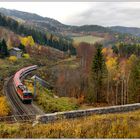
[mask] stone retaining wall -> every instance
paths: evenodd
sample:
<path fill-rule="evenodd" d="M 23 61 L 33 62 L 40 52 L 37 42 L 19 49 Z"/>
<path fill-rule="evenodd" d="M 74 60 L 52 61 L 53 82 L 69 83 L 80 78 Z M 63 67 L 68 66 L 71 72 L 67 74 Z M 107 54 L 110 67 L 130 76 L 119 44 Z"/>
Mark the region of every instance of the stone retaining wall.
<path fill-rule="evenodd" d="M 126 112 L 135 110 L 140 109 L 140 103 L 135 103 L 137 104 L 131 104 L 123 105 L 115 106 L 105 107 L 97 108 L 82 110 L 71 111 L 63 112 L 52 113 L 50 114 L 40 115 L 36 116 L 36 120 L 41 123 L 45 123 L 52 122 L 57 120 L 64 119 L 76 118 L 80 117 L 93 115 L 96 114 L 101 114 L 116 113 Z"/>

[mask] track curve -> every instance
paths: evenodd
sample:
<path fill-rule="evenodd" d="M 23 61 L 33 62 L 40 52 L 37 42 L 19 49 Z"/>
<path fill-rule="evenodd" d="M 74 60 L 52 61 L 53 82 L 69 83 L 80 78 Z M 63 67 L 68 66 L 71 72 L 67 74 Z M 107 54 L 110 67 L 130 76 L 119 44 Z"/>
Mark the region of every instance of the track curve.
<path fill-rule="evenodd" d="M 13 83 L 13 76 L 9 78 L 9 80 L 8 78 L 4 84 L 4 92 L 7 97 L 10 104 L 11 105 L 12 113 L 15 117 L 16 120 L 19 121 L 24 120 L 22 121 L 31 120 L 35 119 L 36 115 L 40 115 L 45 113 L 32 103 L 30 104 L 23 104 L 23 103 L 18 96 L 15 90 Z"/>

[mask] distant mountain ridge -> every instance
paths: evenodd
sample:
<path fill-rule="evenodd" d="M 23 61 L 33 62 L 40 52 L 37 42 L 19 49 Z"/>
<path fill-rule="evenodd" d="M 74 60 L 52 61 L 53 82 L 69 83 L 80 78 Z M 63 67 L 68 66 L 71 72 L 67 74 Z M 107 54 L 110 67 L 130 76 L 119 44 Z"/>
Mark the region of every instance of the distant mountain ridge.
<path fill-rule="evenodd" d="M 52 27 L 55 23 L 56 24 L 60 26 L 65 26 L 63 24 L 56 20 L 51 18 L 39 16 L 39 15 L 32 13 L 24 12 L 16 10 L 11 10 L 3 8 L 0 8 L 0 12 L 6 15 L 7 16 L 17 17 L 23 19 L 23 20 L 36 21 L 44 21 L 44 22 L 52 24 Z"/>
<path fill-rule="evenodd" d="M 140 36 L 140 28 L 134 27 L 129 27 L 117 26 L 108 27 L 111 29 L 111 30 L 116 32 L 123 33 L 131 34 L 136 36 Z"/>
<path fill-rule="evenodd" d="M 66 25 L 54 19 L 46 17 L 43 17 L 39 15 L 32 13 L 24 12 L 16 10 L 11 10 L 3 8 L 0 8 L 0 13 L 3 13 L 5 15 L 15 19 L 16 20 L 23 22 L 23 24 L 33 27 L 33 26 L 36 27 L 42 31 L 48 31 L 52 33 L 61 34 L 64 32 L 86 32 L 84 33 L 93 32 L 100 32 L 105 33 L 116 32 L 120 33 L 129 34 L 140 37 L 140 28 L 132 27 L 114 26 L 109 27 L 105 27 L 97 25 L 90 25 L 76 26 Z"/>
<path fill-rule="evenodd" d="M 0 13 L 5 14 L 3 15 L 8 16 L 16 20 L 21 19 L 23 21 L 24 21 L 25 24 L 29 25 L 33 26 L 32 25 L 36 26 L 42 30 L 53 32 L 58 32 L 61 28 L 65 28 L 66 25 L 65 25 L 54 19 L 46 17 L 43 17 L 33 13 L 24 12 L 16 10 L 11 10 L 3 8 L 0 8 Z"/>
<path fill-rule="evenodd" d="M 43 29 L 48 30 L 52 32 L 58 33 L 59 32 L 69 31 L 76 32 L 74 31 L 78 32 L 82 32 L 80 31 L 87 32 L 93 31 L 104 32 L 108 32 L 111 30 L 107 28 L 102 26 L 96 25 L 91 25 L 75 26 L 67 25 L 63 24 L 60 22 L 54 19 L 46 17 L 43 17 L 33 13 L 24 12 L 16 10 L 11 10 L 3 8 L 0 8 L 0 13 L 2 13 L 7 16 L 14 18 L 15 20 L 20 19 L 25 23 L 29 25 L 39 26 L 38 27 L 43 30 L 45 30 Z"/>

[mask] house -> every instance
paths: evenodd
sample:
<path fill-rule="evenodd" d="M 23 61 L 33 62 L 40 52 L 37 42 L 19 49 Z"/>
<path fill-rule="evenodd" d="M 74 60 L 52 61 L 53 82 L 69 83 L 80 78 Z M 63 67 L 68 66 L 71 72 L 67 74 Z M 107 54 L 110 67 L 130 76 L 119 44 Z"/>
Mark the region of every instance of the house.
<path fill-rule="evenodd" d="M 22 56 L 22 50 L 18 48 L 14 48 L 10 49 L 9 53 L 10 51 L 10 56 L 16 56 L 17 58 L 21 58 Z"/>

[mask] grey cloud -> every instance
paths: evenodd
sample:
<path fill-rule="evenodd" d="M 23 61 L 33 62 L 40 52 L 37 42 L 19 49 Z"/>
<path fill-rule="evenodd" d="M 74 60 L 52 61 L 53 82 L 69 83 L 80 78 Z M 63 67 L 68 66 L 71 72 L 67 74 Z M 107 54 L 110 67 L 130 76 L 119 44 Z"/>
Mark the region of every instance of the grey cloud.
<path fill-rule="evenodd" d="M 75 15 L 69 18 L 67 22 L 70 24 L 76 25 L 93 24 L 101 25 L 106 26 L 113 26 L 118 25 L 127 26 L 140 27 L 140 3 L 137 3 L 137 8 L 133 3 L 132 8 L 130 4 L 128 7 L 128 3 L 115 3 L 115 2 L 110 3 L 106 2 L 107 3 L 103 3 L 99 2 L 101 3 L 95 3 L 97 4 L 92 3 L 90 4 L 88 9 L 85 11 Z"/>

